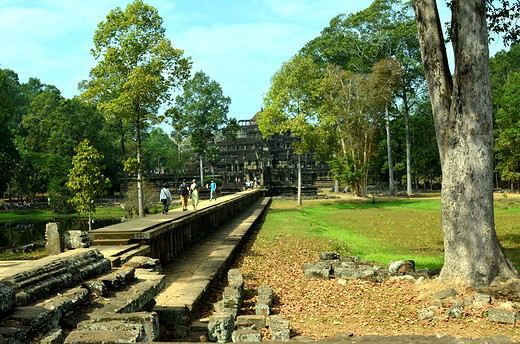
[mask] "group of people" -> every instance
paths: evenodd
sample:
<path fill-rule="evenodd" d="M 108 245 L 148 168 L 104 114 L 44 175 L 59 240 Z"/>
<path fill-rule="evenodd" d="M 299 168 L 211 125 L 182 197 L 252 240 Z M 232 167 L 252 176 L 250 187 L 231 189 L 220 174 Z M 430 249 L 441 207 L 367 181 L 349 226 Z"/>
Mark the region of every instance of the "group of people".
<path fill-rule="evenodd" d="M 188 201 L 190 197 L 192 201 L 193 210 L 197 210 L 197 206 L 199 202 L 199 186 L 194 178 L 189 186 L 186 180 L 183 180 L 182 184 L 179 187 L 179 192 L 183 211 L 188 211 Z M 169 205 L 172 200 L 172 196 L 167 184 L 166 182 L 160 192 L 160 200 L 162 203 L 162 214 L 168 214 Z M 210 201 L 212 200 L 216 201 L 216 196 L 217 184 L 211 179 L 210 188 Z"/>

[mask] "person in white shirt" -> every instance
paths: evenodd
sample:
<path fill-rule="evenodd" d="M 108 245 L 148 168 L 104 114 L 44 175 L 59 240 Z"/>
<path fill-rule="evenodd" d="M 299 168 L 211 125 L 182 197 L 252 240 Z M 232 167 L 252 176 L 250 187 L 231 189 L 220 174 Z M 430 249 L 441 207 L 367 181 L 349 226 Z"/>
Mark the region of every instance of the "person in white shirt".
<path fill-rule="evenodd" d="M 166 182 L 163 186 L 163 187 L 160 192 L 160 201 L 161 201 L 163 205 L 162 208 L 162 212 L 163 214 L 167 214 L 168 212 L 169 205 L 171 202 L 172 196 L 171 198 L 171 193 L 167 186 L 167 184 Z"/>

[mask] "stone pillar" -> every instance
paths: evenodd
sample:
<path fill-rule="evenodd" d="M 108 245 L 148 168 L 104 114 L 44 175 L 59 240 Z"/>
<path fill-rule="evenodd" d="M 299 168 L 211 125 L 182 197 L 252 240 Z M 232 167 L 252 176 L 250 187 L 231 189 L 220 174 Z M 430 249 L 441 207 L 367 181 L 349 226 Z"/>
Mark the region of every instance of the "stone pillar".
<path fill-rule="evenodd" d="M 64 232 L 63 238 L 64 246 L 68 249 L 87 248 L 91 246 L 92 239 L 90 237 L 87 232 L 79 230 L 70 230 Z"/>
<path fill-rule="evenodd" d="M 46 234 L 45 232 L 46 240 L 46 253 L 49 255 L 56 255 L 64 251 L 64 247 L 63 236 L 58 227 L 58 223 L 48 223 L 46 226 Z"/>

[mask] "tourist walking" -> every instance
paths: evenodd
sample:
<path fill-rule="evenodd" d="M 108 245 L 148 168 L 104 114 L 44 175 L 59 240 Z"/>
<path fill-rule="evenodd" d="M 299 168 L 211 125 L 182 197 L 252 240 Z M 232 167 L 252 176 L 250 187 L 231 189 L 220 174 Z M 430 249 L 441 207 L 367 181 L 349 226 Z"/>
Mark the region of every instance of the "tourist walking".
<path fill-rule="evenodd" d="M 199 193 L 198 189 L 199 187 L 194 178 L 190 187 L 190 194 L 192 201 L 192 203 L 194 210 L 197 210 L 197 206 L 199 202 Z"/>
<path fill-rule="evenodd" d="M 183 211 L 187 211 L 189 192 L 189 188 L 187 184 L 186 180 L 183 180 L 182 184 L 180 185 L 179 190 L 181 200 L 182 208 Z"/>
<path fill-rule="evenodd" d="M 163 187 L 160 192 L 160 200 L 162 203 L 162 212 L 163 214 L 167 214 L 168 212 L 169 205 L 171 202 L 171 193 L 167 186 L 167 183 L 164 183 Z"/>
<path fill-rule="evenodd" d="M 213 200 L 217 200 L 216 194 L 217 184 L 213 181 L 215 180 L 211 180 L 210 187 L 210 201 Z"/>

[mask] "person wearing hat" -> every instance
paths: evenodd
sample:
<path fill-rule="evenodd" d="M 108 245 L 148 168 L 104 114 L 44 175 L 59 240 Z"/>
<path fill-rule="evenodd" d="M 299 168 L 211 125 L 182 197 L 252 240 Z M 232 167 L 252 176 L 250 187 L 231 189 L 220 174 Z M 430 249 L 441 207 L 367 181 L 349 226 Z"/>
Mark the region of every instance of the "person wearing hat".
<path fill-rule="evenodd" d="M 163 187 L 160 192 L 160 201 L 161 201 L 163 205 L 162 208 L 162 212 L 163 214 L 167 214 L 168 212 L 168 208 L 171 201 L 171 193 L 167 186 L 167 183 L 164 183 Z"/>

